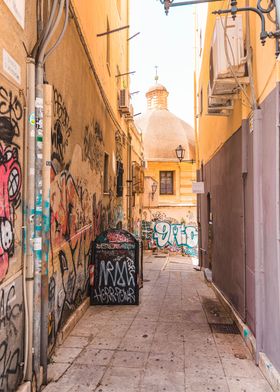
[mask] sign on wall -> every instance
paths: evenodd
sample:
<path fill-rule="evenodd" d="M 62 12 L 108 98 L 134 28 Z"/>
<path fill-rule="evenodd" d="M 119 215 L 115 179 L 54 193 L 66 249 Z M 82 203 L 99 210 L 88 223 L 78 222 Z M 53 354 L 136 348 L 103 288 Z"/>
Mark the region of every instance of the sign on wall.
<path fill-rule="evenodd" d="M 19 84 L 21 83 L 21 67 L 5 49 L 3 49 L 3 68 L 4 72 L 8 74 L 10 76 Z"/>
<path fill-rule="evenodd" d="M 24 29 L 25 19 L 25 0 L 4 0 L 4 1 L 16 19 L 23 29 Z"/>
<path fill-rule="evenodd" d="M 94 242 L 94 259 L 93 263 L 90 267 L 91 304 L 103 305 L 112 304 L 135 305 L 139 304 L 139 244 L 135 237 L 125 230 L 109 229 L 96 238 Z"/>
<path fill-rule="evenodd" d="M 192 192 L 196 194 L 203 194 L 205 192 L 204 189 L 204 182 L 192 182 Z"/>

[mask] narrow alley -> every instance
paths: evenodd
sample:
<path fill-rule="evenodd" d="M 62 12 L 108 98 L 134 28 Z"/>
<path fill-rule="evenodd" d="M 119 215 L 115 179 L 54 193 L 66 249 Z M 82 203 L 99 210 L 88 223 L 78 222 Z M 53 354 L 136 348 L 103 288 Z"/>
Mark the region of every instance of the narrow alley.
<path fill-rule="evenodd" d="M 190 257 L 147 254 L 144 259 L 144 286 L 141 290 L 140 306 L 91 306 L 61 346 L 57 348 L 48 369 L 49 383 L 44 392 L 90 391 L 101 392 L 154 392 L 158 391 L 175 392 L 268 392 L 272 390 L 253 360 L 240 334 L 212 333 L 208 322 L 217 314 L 206 305 L 212 303 L 221 310 L 219 320 L 224 321 L 225 317 L 211 287 L 205 283 L 203 273 L 194 269 Z"/>
<path fill-rule="evenodd" d="M 280 392 L 280 28 L 280 0 L 186 0 L 0 0 L 0 392 L 154 392 Z"/>

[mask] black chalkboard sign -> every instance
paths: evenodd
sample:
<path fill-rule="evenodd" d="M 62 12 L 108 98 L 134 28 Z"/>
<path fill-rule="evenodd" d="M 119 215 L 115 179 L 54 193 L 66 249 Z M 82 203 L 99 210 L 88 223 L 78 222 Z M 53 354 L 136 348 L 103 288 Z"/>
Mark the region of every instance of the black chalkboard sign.
<path fill-rule="evenodd" d="M 135 305 L 139 305 L 139 243 L 135 237 L 130 233 L 124 230 L 110 229 L 98 236 L 94 242 L 93 259 L 93 265 L 90 266 L 90 296 L 91 304 L 106 305 L 111 304 Z"/>

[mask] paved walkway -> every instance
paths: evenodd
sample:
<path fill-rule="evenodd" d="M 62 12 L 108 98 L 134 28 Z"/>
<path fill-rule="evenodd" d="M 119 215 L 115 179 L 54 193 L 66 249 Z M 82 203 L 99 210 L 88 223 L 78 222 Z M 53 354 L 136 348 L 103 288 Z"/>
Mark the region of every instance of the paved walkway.
<path fill-rule="evenodd" d="M 100 392 L 234 392 L 273 392 L 254 363 L 240 335 L 211 333 L 202 304 L 203 298 L 214 299 L 214 293 L 204 282 L 201 272 L 195 271 L 189 258 L 180 256 L 168 258 L 158 258 L 149 256 L 145 258 L 144 271 L 144 287 L 141 291 L 141 306 L 91 306 L 62 346 L 58 348 L 49 369 L 49 375 L 53 380 L 43 392 L 87 392 L 91 391 Z"/>

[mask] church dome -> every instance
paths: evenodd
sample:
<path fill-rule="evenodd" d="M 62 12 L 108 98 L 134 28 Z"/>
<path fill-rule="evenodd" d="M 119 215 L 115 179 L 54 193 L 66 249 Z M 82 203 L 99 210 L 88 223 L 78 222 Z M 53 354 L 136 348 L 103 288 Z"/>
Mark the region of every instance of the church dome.
<path fill-rule="evenodd" d="M 167 104 L 167 100 L 168 92 L 166 88 L 159 84 L 157 84 L 149 89 L 146 95 L 147 99 L 148 109 L 145 114 L 135 119 L 135 123 L 138 130 L 142 133 L 144 149 L 144 157 L 146 160 L 161 161 L 178 161 L 175 150 L 181 144 L 186 151 L 184 159 L 195 159 L 195 148 L 194 131 L 192 127 L 184 121 L 168 111 Z"/>

